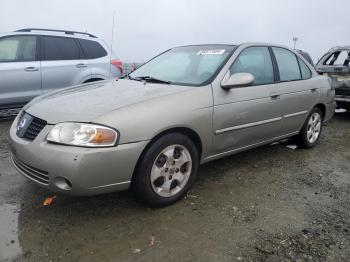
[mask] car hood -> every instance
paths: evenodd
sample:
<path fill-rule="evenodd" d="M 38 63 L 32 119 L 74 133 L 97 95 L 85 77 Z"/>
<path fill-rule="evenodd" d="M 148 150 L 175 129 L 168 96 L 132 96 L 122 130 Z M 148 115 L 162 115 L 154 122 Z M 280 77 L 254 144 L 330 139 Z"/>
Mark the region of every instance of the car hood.
<path fill-rule="evenodd" d="M 137 81 L 122 79 L 117 81 L 113 80 L 103 81 L 89 84 L 81 85 L 46 94 L 35 99 L 23 108 L 26 112 L 34 116 L 45 120 L 50 124 L 55 124 L 60 122 L 69 121 L 91 122 L 95 119 L 109 112 L 134 104 L 172 94 L 192 89 L 191 87 L 174 85 L 146 83 Z"/>

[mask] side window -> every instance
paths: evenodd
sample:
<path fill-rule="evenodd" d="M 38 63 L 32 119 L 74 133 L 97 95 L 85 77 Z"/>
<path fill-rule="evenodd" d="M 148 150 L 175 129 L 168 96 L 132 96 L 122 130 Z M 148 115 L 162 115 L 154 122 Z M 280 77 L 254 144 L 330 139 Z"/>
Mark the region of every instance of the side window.
<path fill-rule="evenodd" d="M 311 71 L 305 63 L 298 57 L 298 59 L 302 75 L 302 79 L 307 79 L 311 78 L 311 75 L 312 77 Z"/>
<path fill-rule="evenodd" d="M 80 39 L 78 40 L 82 48 L 86 58 L 89 59 L 94 59 L 98 58 L 105 57 L 107 54 L 106 50 L 97 42 L 89 40 Z"/>
<path fill-rule="evenodd" d="M 299 66 L 296 55 L 290 51 L 286 49 L 273 47 L 273 51 L 276 58 L 277 64 L 279 69 L 280 81 L 287 81 L 300 80 L 301 76 Z"/>
<path fill-rule="evenodd" d="M 81 58 L 80 54 L 80 50 L 79 47 L 76 42 L 73 38 L 55 37 L 47 36 L 43 36 L 44 42 L 44 50 L 43 52 L 44 56 L 43 60 L 47 60 L 51 61 L 56 60 L 76 60 Z"/>
<path fill-rule="evenodd" d="M 0 39 L 0 62 L 15 62 L 36 61 L 36 36 L 13 36 Z"/>
<path fill-rule="evenodd" d="M 274 75 L 272 62 L 270 53 L 267 47 L 251 47 L 244 50 L 235 61 L 233 65 L 231 66 L 230 71 L 231 76 L 236 73 L 251 73 L 255 78 L 254 86 L 255 85 L 270 84 L 274 83 Z"/>

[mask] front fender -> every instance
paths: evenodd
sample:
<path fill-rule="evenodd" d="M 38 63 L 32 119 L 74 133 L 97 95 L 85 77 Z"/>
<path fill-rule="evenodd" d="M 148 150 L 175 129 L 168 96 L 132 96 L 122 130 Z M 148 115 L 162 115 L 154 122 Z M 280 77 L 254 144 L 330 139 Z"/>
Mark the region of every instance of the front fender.
<path fill-rule="evenodd" d="M 192 130 L 199 135 L 202 142 L 203 156 L 209 152 L 212 145 L 213 134 L 212 129 L 213 104 L 211 86 L 205 86 L 196 88 L 186 91 L 137 103 L 114 111 L 105 116 L 97 118 L 96 123 L 101 123 L 115 128 L 119 131 L 120 135 L 119 143 L 122 144 L 150 140 L 166 130 L 177 128 L 187 128 Z"/>

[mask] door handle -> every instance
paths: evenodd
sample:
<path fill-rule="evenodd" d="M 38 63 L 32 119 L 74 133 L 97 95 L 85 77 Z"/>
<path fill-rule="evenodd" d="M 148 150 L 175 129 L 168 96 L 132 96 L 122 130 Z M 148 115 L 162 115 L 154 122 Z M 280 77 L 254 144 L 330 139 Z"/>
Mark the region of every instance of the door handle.
<path fill-rule="evenodd" d="M 317 91 L 317 88 L 312 88 L 311 91 L 312 93 Z"/>
<path fill-rule="evenodd" d="M 80 63 L 81 64 L 77 64 L 76 67 L 79 68 L 85 68 L 88 66 L 86 64 Z"/>
<path fill-rule="evenodd" d="M 40 70 L 36 67 L 27 67 L 23 70 L 25 71 L 30 72 L 32 72 Z"/>
<path fill-rule="evenodd" d="M 276 100 L 280 98 L 280 95 L 276 94 L 273 94 L 269 97 L 273 100 Z"/>

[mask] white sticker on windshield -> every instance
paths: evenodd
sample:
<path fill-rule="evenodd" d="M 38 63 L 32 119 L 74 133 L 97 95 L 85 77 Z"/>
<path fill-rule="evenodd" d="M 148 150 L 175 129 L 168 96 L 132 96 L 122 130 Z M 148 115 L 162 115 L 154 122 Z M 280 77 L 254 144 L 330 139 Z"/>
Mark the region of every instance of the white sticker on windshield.
<path fill-rule="evenodd" d="M 202 50 L 197 53 L 197 55 L 222 55 L 225 51 L 225 49 L 216 49 L 214 50 Z"/>

